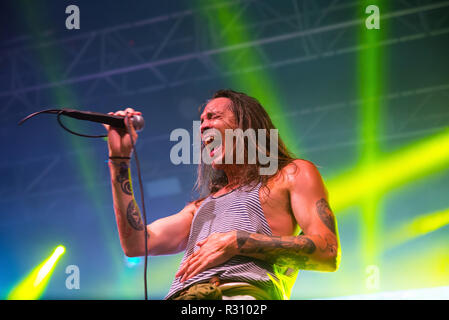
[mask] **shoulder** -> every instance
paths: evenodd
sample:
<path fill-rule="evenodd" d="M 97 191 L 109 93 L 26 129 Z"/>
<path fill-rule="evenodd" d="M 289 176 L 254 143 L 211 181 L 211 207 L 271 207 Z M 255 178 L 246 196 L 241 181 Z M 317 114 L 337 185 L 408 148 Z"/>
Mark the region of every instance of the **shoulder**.
<path fill-rule="evenodd" d="M 182 211 L 192 215 L 193 216 L 201 205 L 205 198 L 201 198 L 196 200 L 195 200 L 186 204 L 186 205 Z"/>
<path fill-rule="evenodd" d="M 302 159 L 296 159 L 286 166 L 281 170 L 281 174 L 285 179 L 289 187 L 295 187 L 299 185 L 303 186 L 319 184 L 323 182 L 319 171 L 315 164 L 310 161 Z"/>
<path fill-rule="evenodd" d="M 319 173 L 317 168 L 315 164 L 314 164 L 310 161 L 302 159 L 296 159 L 290 163 L 283 168 L 281 170 L 281 174 L 289 179 L 296 179 L 302 176 L 313 175 Z"/>

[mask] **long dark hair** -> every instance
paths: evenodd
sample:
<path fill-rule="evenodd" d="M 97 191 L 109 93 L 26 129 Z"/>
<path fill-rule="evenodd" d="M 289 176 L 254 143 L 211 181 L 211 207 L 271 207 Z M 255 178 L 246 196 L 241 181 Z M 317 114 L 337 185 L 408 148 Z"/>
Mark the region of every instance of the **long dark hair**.
<path fill-rule="evenodd" d="M 231 100 L 230 109 L 232 111 L 237 122 L 238 127 L 244 131 L 251 128 L 257 132 L 258 129 L 265 129 L 266 134 L 266 142 L 265 146 L 270 146 L 271 138 L 269 133 L 271 129 L 276 129 L 267 113 L 258 100 L 243 93 L 227 89 L 218 91 L 213 94 L 212 99 L 223 97 Z M 262 186 L 266 186 L 268 180 L 280 170 L 295 160 L 295 157 L 286 147 L 280 136 L 278 136 L 277 149 L 277 155 L 278 167 L 276 172 L 272 175 L 261 175 L 258 170 L 264 166 L 257 160 L 256 164 L 243 163 L 243 170 L 239 180 L 237 181 L 236 186 L 254 186 L 262 182 Z M 204 198 L 211 194 L 216 192 L 228 184 L 228 180 L 223 170 L 213 169 L 211 165 L 208 165 L 201 162 L 198 166 L 197 180 L 195 186 L 200 195 L 200 199 Z M 248 153 L 248 145 L 245 140 L 245 152 Z M 269 157 L 269 148 L 266 148 L 265 153 Z"/>

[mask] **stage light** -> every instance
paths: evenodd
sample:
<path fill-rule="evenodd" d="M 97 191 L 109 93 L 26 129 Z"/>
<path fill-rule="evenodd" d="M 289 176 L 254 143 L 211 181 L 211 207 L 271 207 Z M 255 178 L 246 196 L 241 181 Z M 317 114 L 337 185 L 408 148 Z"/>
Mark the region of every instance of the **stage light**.
<path fill-rule="evenodd" d="M 65 248 L 62 246 L 58 246 L 52 255 L 39 270 L 39 271 L 33 285 L 35 286 L 35 287 L 39 285 L 51 271 L 54 267 L 56 262 L 59 258 L 65 251 Z"/>
<path fill-rule="evenodd" d="M 385 239 L 381 237 L 380 222 L 382 218 L 379 214 L 380 198 L 389 191 L 428 175 L 449 168 L 449 127 L 443 131 L 428 138 L 423 139 L 387 156 L 381 157 L 374 163 L 367 165 L 360 165 L 350 172 L 328 182 L 331 206 L 337 214 L 351 205 L 360 204 L 362 208 L 361 232 L 362 244 L 362 256 L 365 264 L 371 264 L 375 262 L 382 247 Z"/>
<path fill-rule="evenodd" d="M 88 214 L 94 214 L 99 222 L 98 225 L 99 230 L 109 251 L 110 256 L 113 261 L 109 264 L 112 269 L 121 263 L 120 253 L 114 245 L 116 235 L 113 228 L 114 221 L 106 214 L 104 205 L 107 201 L 106 191 L 98 187 L 97 183 L 101 180 L 99 173 L 102 169 L 102 165 L 92 160 L 98 158 L 87 141 L 73 135 L 68 135 L 61 132 L 61 136 L 54 139 L 61 139 L 60 143 L 65 146 L 70 152 L 75 151 L 73 157 L 69 157 L 67 167 L 80 173 L 92 210 Z M 39 5 L 35 2 L 30 2 L 26 4 L 17 1 L 18 10 L 24 14 L 24 18 L 29 26 L 35 26 L 30 29 L 32 36 L 31 38 L 36 40 L 37 48 L 36 53 L 37 63 L 41 66 L 42 72 L 42 77 L 46 79 L 50 83 L 56 83 L 60 81 L 68 71 L 63 61 L 61 48 L 41 46 L 37 40 L 41 38 L 39 34 L 39 30 L 46 29 L 50 29 L 48 22 L 45 18 Z M 51 86 L 49 93 L 55 105 L 67 107 L 72 106 L 79 106 L 78 95 L 73 90 L 71 86 Z M 80 123 L 71 119 L 63 119 L 68 126 L 74 131 L 81 132 Z"/>
<path fill-rule="evenodd" d="M 359 30 L 359 43 L 365 48 L 359 51 L 358 58 L 358 89 L 360 101 L 358 108 L 358 125 L 359 147 L 358 154 L 360 167 L 365 168 L 372 168 L 379 159 L 380 147 L 379 137 L 382 136 L 383 100 L 379 98 L 382 96 L 384 90 L 385 76 L 384 47 L 379 46 L 384 37 L 386 25 L 386 21 L 382 21 L 382 29 L 368 29 L 363 23 Z M 371 192 L 366 192 L 361 200 L 361 220 L 360 235 L 362 244 L 361 249 L 363 260 L 366 265 L 374 264 L 378 255 L 379 234 L 381 234 L 381 222 L 380 198 L 377 190 L 371 190 Z M 364 15 L 366 6 L 366 1 L 359 1 L 359 13 Z M 385 1 L 379 1 L 375 4 L 385 10 Z"/>
<path fill-rule="evenodd" d="M 51 256 L 38 266 L 22 281 L 18 285 L 12 289 L 7 298 L 9 300 L 35 300 L 40 298 L 44 291 L 47 286 L 49 280 L 58 260 L 65 252 L 65 247 L 60 244 L 54 251 Z"/>
<path fill-rule="evenodd" d="M 440 211 L 420 216 L 412 220 L 412 222 L 408 223 L 401 227 L 395 229 L 391 234 L 386 236 L 387 241 L 384 242 L 388 244 L 387 250 L 397 246 L 414 239 L 432 232 L 437 230 L 449 224 L 449 209 Z"/>
<path fill-rule="evenodd" d="M 449 126 L 447 128 L 432 136 L 411 144 L 393 153 L 382 157 L 375 163 L 369 166 L 359 166 L 348 172 L 328 181 L 327 185 L 331 199 L 330 200 L 334 212 L 340 212 L 350 206 L 358 203 L 365 196 L 372 193 L 379 194 L 384 194 L 388 191 L 415 180 L 431 174 L 449 168 Z"/>
<path fill-rule="evenodd" d="M 217 9 L 217 15 L 212 19 L 206 15 L 205 18 L 210 22 L 210 26 L 214 29 L 215 33 L 221 37 L 220 41 L 223 47 L 234 48 L 239 50 L 227 51 L 218 54 L 218 60 L 224 70 L 223 74 L 229 77 L 231 85 L 237 91 L 245 92 L 250 95 L 257 98 L 270 116 L 279 133 L 287 147 L 294 153 L 299 154 L 300 144 L 298 134 L 293 131 L 290 123 L 284 116 L 283 100 L 280 88 L 274 79 L 274 75 L 259 67 L 257 67 L 264 64 L 265 53 L 261 47 L 257 45 L 238 47 L 242 44 L 249 43 L 254 38 L 249 30 L 247 26 L 251 23 L 250 18 L 250 14 L 246 14 L 248 4 L 241 3 L 235 5 L 220 5 Z M 219 1 L 201 0 L 197 0 L 198 7 L 202 8 L 210 6 L 211 2 L 217 3 Z M 205 13 L 208 11 L 202 10 L 200 11 Z"/>
<path fill-rule="evenodd" d="M 144 257 L 129 257 L 125 256 L 125 262 L 127 266 L 127 267 L 132 268 L 137 266 L 141 264 L 142 264 L 143 258 Z"/>

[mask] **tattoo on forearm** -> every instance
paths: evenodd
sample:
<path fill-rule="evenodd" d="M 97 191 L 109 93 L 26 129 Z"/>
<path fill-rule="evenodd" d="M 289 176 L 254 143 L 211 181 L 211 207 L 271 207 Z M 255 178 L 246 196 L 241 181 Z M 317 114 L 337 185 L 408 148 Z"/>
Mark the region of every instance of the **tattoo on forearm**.
<path fill-rule="evenodd" d="M 250 233 L 241 230 L 237 230 L 237 245 L 238 249 L 241 249 L 244 245 L 248 239 L 250 235 Z"/>
<path fill-rule="evenodd" d="M 300 269 L 315 270 L 319 269 L 319 265 L 311 261 L 310 255 L 316 251 L 318 245 L 321 252 L 328 252 L 335 255 L 337 251 L 337 242 L 335 238 L 336 233 L 334 216 L 326 199 L 322 198 L 316 204 L 318 214 L 321 220 L 332 233 L 328 233 L 324 238 L 319 235 L 315 235 L 316 244 L 309 236 L 302 235 L 295 237 L 289 237 L 269 236 L 256 233 L 252 234 L 245 231 L 238 230 L 236 235 L 237 237 L 237 248 L 241 254 L 245 254 L 271 262 L 283 266 L 292 266 Z"/>
<path fill-rule="evenodd" d="M 330 207 L 327 201 L 323 198 L 316 202 L 317 211 L 319 216 L 321 220 L 331 232 L 335 234 L 336 233 L 335 229 L 335 225 L 334 216 Z"/>
<path fill-rule="evenodd" d="M 144 229 L 144 226 L 142 222 L 140 214 L 138 210 L 135 205 L 134 200 L 131 200 L 127 208 L 127 219 L 132 228 L 136 230 L 140 231 Z"/>
<path fill-rule="evenodd" d="M 333 236 L 330 233 L 326 234 L 324 238 L 320 235 L 316 235 L 321 241 L 316 242 L 319 243 L 318 246 L 320 251 L 324 253 L 324 252 L 328 252 L 333 255 L 337 254 L 337 242 L 335 236 Z"/>
<path fill-rule="evenodd" d="M 122 190 L 125 193 L 132 196 L 131 183 L 129 179 L 129 173 L 128 169 L 129 169 L 128 165 L 124 162 L 120 163 L 119 171 L 118 175 L 116 177 L 117 182 L 119 182 Z"/>
<path fill-rule="evenodd" d="M 122 213 L 121 213 L 119 208 L 114 205 L 114 210 L 116 211 L 117 223 L 118 227 L 121 232 L 123 239 L 127 239 L 130 237 L 132 233 L 132 229 L 126 221 L 123 221 L 124 217 L 123 219 Z"/>
<path fill-rule="evenodd" d="M 287 240 L 283 237 L 275 236 L 269 236 L 257 234 L 253 234 L 243 231 L 237 231 L 237 246 L 242 254 L 254 254 L 263 256 L 263 259 L 279 265 L 296 267 L 300 269 L 305 269 L 312 270 L 317 269 L 318 265 L 308 263 L 309 259 L 307 255 L 315 252 L 316 246 L 312 240 L 306 236 L 300 236 Z"/>

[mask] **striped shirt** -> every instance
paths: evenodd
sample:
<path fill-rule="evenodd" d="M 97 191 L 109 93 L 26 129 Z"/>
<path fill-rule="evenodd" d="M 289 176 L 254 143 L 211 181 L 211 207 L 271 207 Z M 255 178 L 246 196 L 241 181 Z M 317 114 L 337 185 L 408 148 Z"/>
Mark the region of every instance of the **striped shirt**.
<path fill-rule="evenodd" d="M 264 215 L 259 198 L 260 184 L 253 188 L 238 188 L 221 196 L 215 197 L 211 195 L 202 202 L 195 215 L 192 222 L 187 246 L 181 264 L 193 253 L 200 248 L 196 244 L 214 233 L 224 233 L 235 230 L 239 230 L 271 236 L 272 232 Z M 260 287 L 270 293 L 273 299 L 283 299 L 282 291 L 289 291 L 290 287 L 279 290 L 279 285 L 274 284 L 270 276 L 280 284 L 278 277 L 279 273 L 272 264 L 258 259 L 237 255 L 221 265 L 203 271 L 187 281 L 180 282 L 181 277 L 175 278 L 167 295 L 166 300 L 181 290 L 197 283 L 209 281 L 212 276 L 217 276 L 223 281 L 237 281 L 246 282 Z"/>

